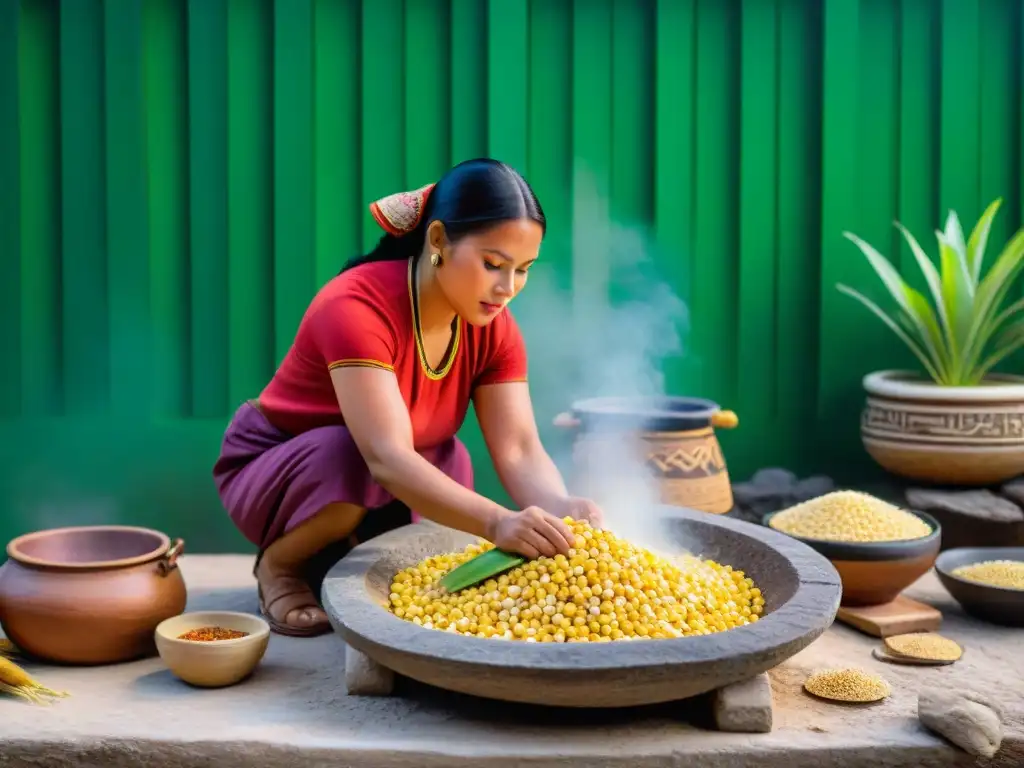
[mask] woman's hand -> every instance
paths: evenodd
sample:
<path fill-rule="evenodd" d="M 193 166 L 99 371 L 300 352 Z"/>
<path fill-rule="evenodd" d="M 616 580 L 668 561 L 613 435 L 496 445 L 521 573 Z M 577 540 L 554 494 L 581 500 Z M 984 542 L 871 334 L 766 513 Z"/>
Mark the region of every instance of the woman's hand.
<path fill-rule="evenodd" d="M 589 499 L 577 497 L 566 497 L 562 504 L 560 511 L 563 517 L 568 516 L 578 520 L 583 520 L 589 522 L 591 526 L 598 529 L 603 527 L 603 511 L 595 502 Z"/>
<path fill-rule="evenodd" d="M 502 515 L 495 526 L 494 534 L 491 540 L 497 548 L 520 554 L 531 560 L 543 556 L 552 557 L 558 554 L 567 555 L 570 548 L 574 546 L 575 536 L 563 520 L 535 506 L 530 506 L 517 513 L 510 513 Z"/>

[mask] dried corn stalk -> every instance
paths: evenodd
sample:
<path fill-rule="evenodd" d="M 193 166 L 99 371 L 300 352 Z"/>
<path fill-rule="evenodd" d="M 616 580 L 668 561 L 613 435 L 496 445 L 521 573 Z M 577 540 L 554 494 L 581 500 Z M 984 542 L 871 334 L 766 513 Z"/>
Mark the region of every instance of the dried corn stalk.
<path fill-rule="evenodd" d="M 8 658 L 0 656 L 0 691 L 23 698 L 33 703 L 47 703 L 50 698 L 63 698 L 69 695 L 65 692 L 58 691 L 45 687 L 36 681 L 24 670 Z"/>

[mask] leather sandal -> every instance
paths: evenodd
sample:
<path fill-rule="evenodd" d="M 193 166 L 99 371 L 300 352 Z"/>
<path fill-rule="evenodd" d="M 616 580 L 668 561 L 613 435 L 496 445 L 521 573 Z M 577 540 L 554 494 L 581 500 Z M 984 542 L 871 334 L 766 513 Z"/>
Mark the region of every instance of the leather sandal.
<path fill-rule="evenodd" d="M 295 577 L 279 577 L 268 600 L 265 596 L 262 586 L 258 584 L 258 591 L 260 612 L 275 633 L 295 637 L 310 637 L 322 635 L 333 630 L 328 620 L 307 625 L 297 625 L 288 623 L 282 619 L 275 618 L 272 612 L 284 618 L 295 611 L 303 611 L 322 610 L 317 604 L 309 588 L 302 579 Z"/>
<path fill-rule="evenodd" d="M 282 603 L 283 613 L 278 614 L 286 618 L 294 610 L 321 610 L 308 583 L 299 577 L 280 577 L 276 579 L 269 600 L 265 597 L 263 588 L 257 573 L 264 551 L 260 551 L 257 555 L 253 569 L 253 575 L 257 580 L 258 601 L 260 613 L 270 626 L 272 631 L 280 635 L 296 637 L 313 637 L 328 633 L 333 629 L 328 621 L 304 626 L 289 624 L 274 617 L 270 612 Z"/>

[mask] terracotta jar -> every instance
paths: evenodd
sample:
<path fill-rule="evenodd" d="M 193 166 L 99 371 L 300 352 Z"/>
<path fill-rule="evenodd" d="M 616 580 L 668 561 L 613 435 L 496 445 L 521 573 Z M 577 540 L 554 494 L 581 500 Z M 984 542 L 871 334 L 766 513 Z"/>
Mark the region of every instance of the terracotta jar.
<path fill-rule="evenodd" d="M 607 397 L 582 400 L 573 404 L 571 412 L 560 414 L 555 421 L 556 425 L 574 430 L 576 434 L 573 449 L 573 483 L 578 492 L 601 502 L 655 502 L 718 514 L 729 512 L 734 505 L 728 469 L 714 428 L 733 428 L 739 423 L 736 415 L 709 400 L 688 397 L 622 398 Z"/>
<path fill-rule="evenodd" d="M 162 620 L 182 613 L 186 603 L 186 586 L 176 562 L 185 546 L 180 538 L 172 543 L 166 535 L 149 529 L 124 526 L 91 526 L 45 530 L 13 539 L 6 548 L 9 559 L 0 569 L 0 625 L 12 643 L 33 657 L 58 663 L 88 665 L 124 662 L 155 653 L 154 630 Z"/>

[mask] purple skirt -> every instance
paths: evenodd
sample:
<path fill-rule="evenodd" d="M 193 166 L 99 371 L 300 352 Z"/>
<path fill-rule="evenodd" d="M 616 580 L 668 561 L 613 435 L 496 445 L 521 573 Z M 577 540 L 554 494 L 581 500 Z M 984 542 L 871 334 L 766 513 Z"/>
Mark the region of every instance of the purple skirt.
<path fill-rule="evenodd" d="M 220 455 L 213 469 L 214 479 L 222 502 L 232 520 L 244 536 L 261 550 L 332 503 L 350 503 L 369 510 L 364 520 L 372 524 L 373 510 L 393 506 L 395 498 L 375 481 L 347 428 L 343 426 L 324 426 L 293 436 L 274 427 L 257 406 L 248 401 L 237 410 L 224 435 Z M 455 436 L 442 444 L 420 452 L 429 462 L 466 487 L 473 488 L 473 474 L 470 456 L 464 444 Z M 420 517 L 412 512 L 413 521 Z"/>

